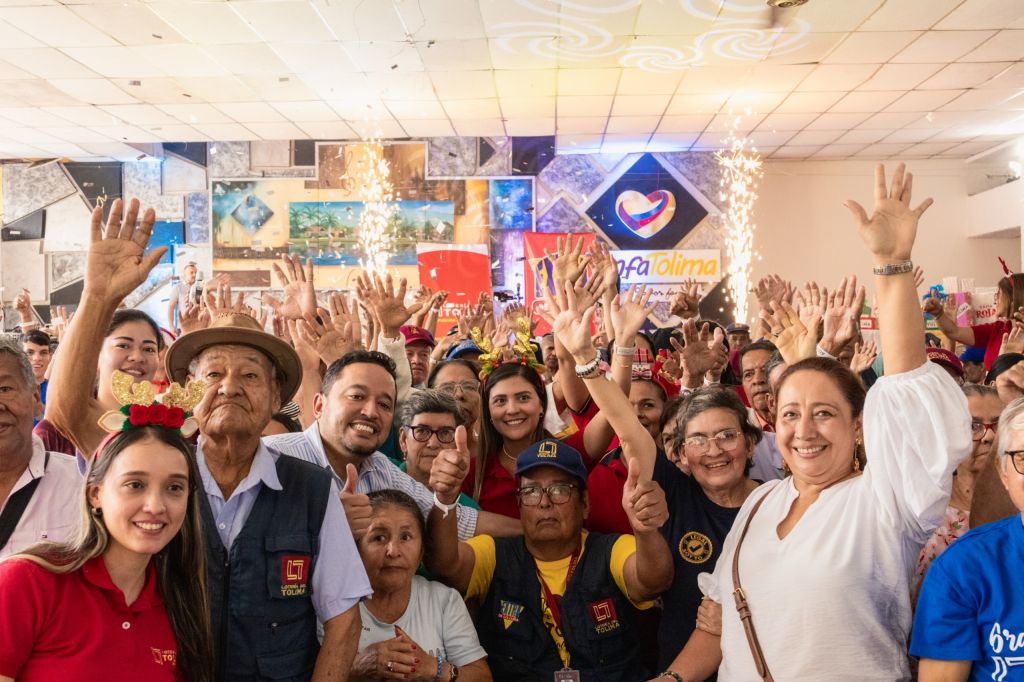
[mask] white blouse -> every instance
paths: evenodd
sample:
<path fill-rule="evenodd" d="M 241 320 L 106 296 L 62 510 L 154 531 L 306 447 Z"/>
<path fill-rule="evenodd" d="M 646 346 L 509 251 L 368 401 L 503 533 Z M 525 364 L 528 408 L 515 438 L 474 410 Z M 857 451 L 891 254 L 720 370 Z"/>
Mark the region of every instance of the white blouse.
<path fill-rule="evenodd" d="M 863 474 L 822 491 L 785 539 L 779 540 L 776 530 L 798 496 L 791 477 L 759 486 L 746 500 L 725 542 L 714 573 L 700 575 L 701 590 L 723 606 L 721 682 L 758 680 L 754 663 L 733 599 L 732 562 L 738 538 L 756 501 L 767 495 L 751 524 L 740 553 L 740 577 L 769 669 L 776 680 L 848 680 L 856 682 L 910 680 L 907 646 L 912 618 L 909 585 L 921 547 L 941 522 L 951 491 L 952 472 L 971 451 L 970 422 L 966 399 L 945 370 L 930 362 L 915 370 L 879 379 L 869 392 L 864 413 L 864 433 L 868 463 Z"/>

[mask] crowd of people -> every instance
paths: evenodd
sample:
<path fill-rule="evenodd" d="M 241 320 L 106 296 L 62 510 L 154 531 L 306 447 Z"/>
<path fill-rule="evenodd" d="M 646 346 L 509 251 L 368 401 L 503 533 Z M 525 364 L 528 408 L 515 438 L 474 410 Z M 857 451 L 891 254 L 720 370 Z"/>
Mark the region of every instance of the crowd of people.
<path fill-rule="evenodd" d="M 920 219 L 932 202 L 911 205 L 913 178 L 900 164 L 890 179 L 877 167 L 871 212 L 852 200 L 846 204 L 872 262 L 878 346 L 859 330 L 867 289 L 850 276 L 833 289 L 766 276 L 751 292 L 760 307 L 756 324 L 701 318 L 699 285 L 686 283 L 671 304 L 680 326 L 647 334 L 652 291 L 622 286 L 609 248 L 566 236 L 551 255 L 552 286 L 534 309 L 482 300 L 460 309 L 457 326 L 437 329 L 446 292 L 412 291 L 390 274 L 362 274 L 351 294 L 316 292 L 312 265 L 284 255 L 273 267 L 284 297 L 263 299 L 272 316 L 254 309 L 220 277 L 199 291 L 193 266 L 169 302 L 168 328 L 121 302 L 147 278 L 165 249 L 147 250 L 156 215 L 133 201 L 94 211 L 82 297 L 72 317 L 56 310 L 53 337 L 37 328 L 26 291 L 16 301 L 22 335 L 0 337 L 0 680 L 522 680 L 589 681 L 912 680 L 935 682 L 1024 679 L 1024 587 L 1014 578 L 1024 553 L 1024 274 L 999 278 L 996 323 L 959 328 L 934 293 L 921 295 L 922 274 L 911 259 Z M 947 347 L 925 335 L 924 314 L 936 319 Z M 540 320 L 553 331 L 537 337 Z"/>

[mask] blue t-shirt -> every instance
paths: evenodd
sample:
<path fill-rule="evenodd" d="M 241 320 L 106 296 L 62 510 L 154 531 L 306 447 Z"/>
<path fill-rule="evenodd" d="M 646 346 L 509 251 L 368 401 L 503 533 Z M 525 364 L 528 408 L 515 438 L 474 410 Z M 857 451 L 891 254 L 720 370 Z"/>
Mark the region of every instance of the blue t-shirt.
<path fill-rule="evenodd" d="M 937 660 L 974 661 L 969 680 L 1024 680 L 1024 581 L 1021 576 L 1024 565 L 1024 528 L 1020 514 L 983 526 L 970 531 L 946 549 L 933 563 L 926 575 L 917 605 L 910 649 L 911 655 Z"/>

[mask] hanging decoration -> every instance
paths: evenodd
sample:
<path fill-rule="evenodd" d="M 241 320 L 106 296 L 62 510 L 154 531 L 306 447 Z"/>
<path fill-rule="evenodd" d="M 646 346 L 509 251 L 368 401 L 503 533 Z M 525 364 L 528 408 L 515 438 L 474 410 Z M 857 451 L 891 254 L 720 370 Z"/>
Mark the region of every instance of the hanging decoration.
<path fill-rule="evenodd" d="M 752 263 L 757 254 L 753 248 L 753 235 L 756 227 L 753 221 L 753 206 L 758 197 L 758 181 L 763 173 L 761 156 L 748 138 L 739 133 L 742 115 L 731 115 L 722 148 L 714 153 L 721 170 L 720 187 L 720 197 L 724 205 L 723 219 L 726 237 L 725 242 L 729 273 L 728 286 L 731 298 L 735 306 L 735 321 L 742 322 L 747 320 L 747 299 L 751 284 Z"/>

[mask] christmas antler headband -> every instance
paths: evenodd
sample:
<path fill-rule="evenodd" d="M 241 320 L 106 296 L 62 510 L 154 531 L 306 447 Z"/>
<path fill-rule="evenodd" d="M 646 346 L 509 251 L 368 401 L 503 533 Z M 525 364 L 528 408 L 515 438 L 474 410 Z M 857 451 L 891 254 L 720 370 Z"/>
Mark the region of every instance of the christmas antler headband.
<path fill-rule="evenodd" d="M 150 381 L 135 382 L 132 376 L 115 370 L 111 382 L 113 395 L 121 405 L 119 409 L 106 412 L 98 422 L 101 427 L 112 434 L 143 426 L 157 426 L 176 431 L 186 438 L 191 437 L 198 429 L 198 423 L 190 413 L 203 397 L 206 387 L 203 382 L 189 381 L 184 388 L 174 382 L 158 399 L 156 389 Z"/>
<path fill-rule="evenodd" d="M 482 381 L 486 379 L 496 367 L 506 362 L 517 362 L 522 365 L 531 367 L 540 374 L 544 371 L 544 365 L 537 360 L 535 349 L 530 340 L 530 326 L 528 318 L 519 318 L 514 333 L 515 341 L 512 345 L 511 351 L 516 357 L 511 360 L 506 360 L 503 356 L 503 347 L 495 348 L 490 339 L 484 336 L 479 328 L 472 328 L 471 333 L 472 339 L 483 352 L 478 358 L 481 369 L 479 375 Z"/>

